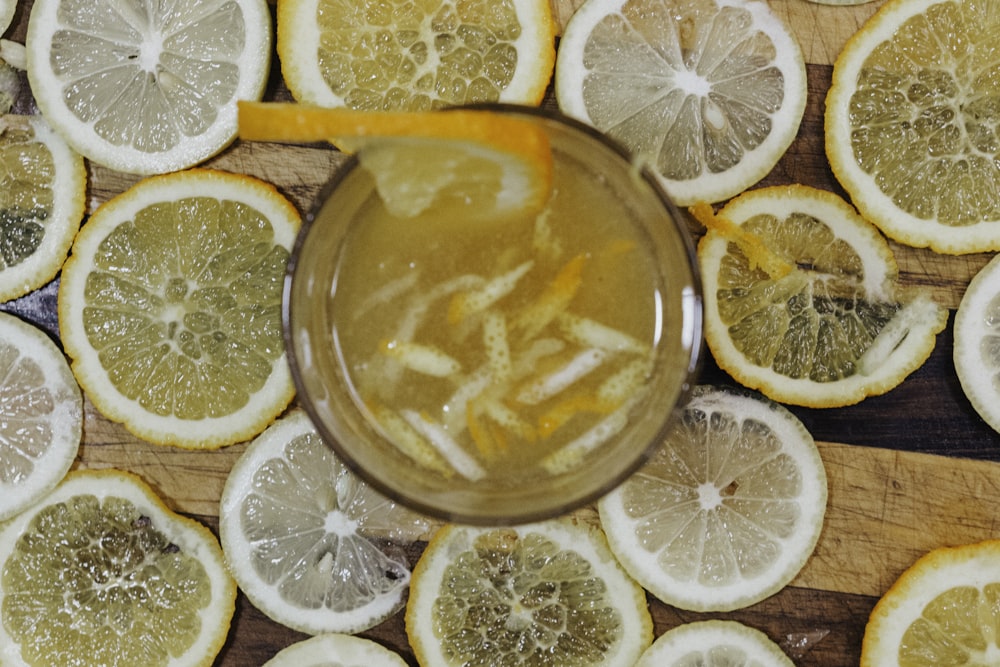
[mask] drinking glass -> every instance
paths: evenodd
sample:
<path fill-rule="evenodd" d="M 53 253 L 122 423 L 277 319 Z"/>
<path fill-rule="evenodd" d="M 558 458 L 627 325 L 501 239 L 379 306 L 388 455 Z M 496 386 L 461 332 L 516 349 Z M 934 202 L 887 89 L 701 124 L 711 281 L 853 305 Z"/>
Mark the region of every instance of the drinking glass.
<path fill-rule="evenodd" d="M 593 289 L 583 282 L 572 302 L 585 310 L 583 320 L 602 335 L 633 317 L 649 323 L 648 363 L 640 385 L 614 410 L 603 410 L 581 399 L 576 382 L 588 354 L 574 356 L 576 378 L 561 396 L 550 398 L 552 413 L 580 423 L 572 439 L 531 461 L 532 452 L 545 450 L 540 440 L 507 445 L 503 417 L 482 417 L 500 446 L 489 456 L 470 445 L 467 435 L 435 427 L 448 446 L 461 448 L 461 459 L 474 467 L 451 470 L 424 464 L 398 438 L 399 428 L 388 428 L 356 374 L 370 365 L 352 355 L 345 340 L 380 316 L 402 317 L 413 310 L 414 297 L 391 299 L 391 287 L 351 275 L 359 270 L 377 278 L 382 267 L 402 261 L 380 256 L 381 250 L 363 250 L 364 237 L 379 226 L 397 230 L 402 251 L 426 252 L 433 246 L 433 261 L 414 260 L 410 263 L 448 266 L 462 259 L 449 255 L 452 238 L 479 232 L 481 225 L 471 207 L 459 222 L 436 220 L 433 207 L 414 220 L 375 221 L 386 214 L 371 175 L 352 156 L 322 190 L 297 239 L 286 275 L 283 315 L 288 356 L 297 390 L 297 400 L 311 417 L 319 434 L 352 470 L 391 499 L 442 520 L 479 525 L 512 525 L 554 517 L 593 502 L 638 469 L 660 441 L 696 376 L 702 347 L 702 301 L 700 283 L 687 218 L 672 204 L 655 177 L 614 142 L 588 126 L 546 109 L 494 104 L 474 107 L 488 112 L 507 114 L 538 124 L 548 136 L 554 158 L 554 204 L 539 217 L 523 224 L 534 231 L 521 236 L 539 245 L 539 228 L 571 230 L 567 241 L 587 247 L 583 237 L 593 222 L 607 237 L 633 240 L 609 243 L 586 250 L 587 270 L 597 274 Z M 432 396 L 419 385 L 433 379 L 390 364 L 385 367 L 407 395 Z M 489 246 L 479 257 L 516 255 L 501 234 L 484 237 Z M 438 420 L 443 405 L 394 411 L 396 427 L 401 415 Z M 353 319 L 346 309 L 378 293 L 385 301 Z M 621 269 L 600 274 L 602 261 L 615 252 L 631 253 Z M 454 337 L 482 341 L 482 335 L 473 327 Z M 632 266 L 646 270 L 639 282 L 628 282 Z M 612 358 L 618 353 L 591 349 L 591 358 Z M 500 411 L 521 409 L 509 401 L 493 405 Z M 467 417 L 451 428 L 461 432 L 474 423 Z M 366 331 L 354 337 L 374 340 L 384 335 Z M 545 360 L 540 358 L 531 370 L 544 374 Z M 558 420 L 547 427 L 559 434 L 564 428 Z M 433 433 L 421 444 L 435 448 Z M 530 421 L 532 432 L 547 429 Z M 561 446 L 577 454 L 560 456 Z M 362 295 L 347 296 L 349 286 Z M 480 259 L 467 273 L 483 267 Z M 542 334 L 545 343 L 558 338 Z M 520 447 L 523 457 L 510 453 Z"/>

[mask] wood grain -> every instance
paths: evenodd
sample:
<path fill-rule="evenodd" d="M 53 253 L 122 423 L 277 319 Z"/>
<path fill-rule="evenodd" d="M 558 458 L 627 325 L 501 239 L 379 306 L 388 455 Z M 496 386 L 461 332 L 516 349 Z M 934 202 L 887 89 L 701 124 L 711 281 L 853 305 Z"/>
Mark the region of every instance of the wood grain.
<path fill-rule="evenodd" d="M 790 654 L 799 666 L 836 667 L 857 663 L 864 624 L 877 598 L 914 559 L 930 548 L 1000 536 L 994 509 L 1000 504 L 1000 436 L 984 425 L 964 398 L 951 365 L 951 326 L 926 364 L 891 393 L 836 411 L 792 408 L 818 440 L 829 480 L 829 503 L 824 529 L 813 557 L 789 588 L 750 608 L 726 614 L 693 614 L 648 599 L 657 634 L 682 623 L 709 617 L 737 619 L 764 630 Z M 217 529 L 219 496 L 230 468 L 246 446 L 238 445 L 212 452 L 195 452 L 146 444 L 100 414 L 86 402 L 85 436 L 75 468 L 116 467 L 136 472 L 154 486 L 169 506 Z M 852 7 L 819 5 L 801 0 L 770 0 L 771 8 L 786 21 L 798 39 L 809 68 L 807 111 L 794 145 L 761 185 L 802 182 L 843 194 L 826 161 L 823 140 L 823 107 L 834 61 L 846 41 L 880 5 L 882 0 Z M 303 212 L 344 158 L 323 146 L 284 146 L 238 142 L 205 165 L 256 176 L 272 183 Z M 928 290 L 949 309 L 957 308 L 968 281 L 991 256 L 950 257 L 893 244 L 904 285 Z M 302 635 L 268 620 L 241 595 L 228 642 L 215 664 L 222 666 L 259 665 Z M 0 306 L 33 321 L 58 338 L 55 310 L 57 281 L 25 298 Z M 88 211 L 135 183 L 138 178 L 89 165 Z M 364 634 L 399 652 L 411 664 L 416 664 L 407 642 L 401 613 Z M 8 38 L 23 42 L 31 2 L 22 2 Z M 552 0 L 557 23 L 562 28 L 582 0 Z M 289 99 L 276 67 L 268 88 L 267 99 Z M 702 382 L 730 383 L 709 358 L 702 373 Z M 31 100 L 19 100 L 17 112 L 32 112 Z M 586 508 L 577 515 L 593 520 L 593 508 Z M 417 559 L 421 545 L 416 544 L 411 555 Z M 550 93 L 544 104 L 556 105 Z"/>

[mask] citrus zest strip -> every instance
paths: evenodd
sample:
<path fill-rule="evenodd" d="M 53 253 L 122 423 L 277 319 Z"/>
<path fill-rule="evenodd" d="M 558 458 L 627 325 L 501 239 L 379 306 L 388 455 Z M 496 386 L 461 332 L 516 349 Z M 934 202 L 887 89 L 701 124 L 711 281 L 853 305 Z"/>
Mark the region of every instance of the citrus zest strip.
<path fill-rule="evenodd" d="M 719 216 L 707 202 L 697 202 L 687 210 L 707 229 L 718 233 L 728 240 L 737 244 L 746 256 L 752 268 L 760 268 L 771 278 L 777 280 L 787 276 L 795 269 L 792 265 L 778 256 L 763 243 L 760 238 L 750 233 L 724 216 Z"/>
<path fill-rule="evenodd" d="M 519 175 L 518 181 L 530 187 L 519 210 L 540 212 L 550 195 L 553 179 L 554 161 L 548 135 L 538 123 L 487 110 L 459 109 L 444 111 L 366 111 L 343 108 L 330 108 L 298 103 L 241 101 L 238 105 L 238 132 L 241 140 L 292 143 L 329 142 L 348 152 L 360 151 L 371 142 L 395 139 L 433 141 L 437 145 L 460 144 L 463 151 L 490 159 Z"/>

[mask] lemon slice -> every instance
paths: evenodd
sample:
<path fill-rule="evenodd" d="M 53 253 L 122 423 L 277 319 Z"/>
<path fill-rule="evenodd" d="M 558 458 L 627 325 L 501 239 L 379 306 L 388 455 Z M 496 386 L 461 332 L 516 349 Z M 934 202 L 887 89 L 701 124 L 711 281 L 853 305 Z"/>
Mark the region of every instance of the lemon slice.
<path fill-rule="evenodd" d="M 193 448 L 213 448 L 253 438 L 287 407 L 294 392 L 285 355 L 281 324 L 281 291 L 289 253 L 301 220 L 294 206 L 269 185 L 252 177 L 200 169 L 147 178 L 99 207 L 80 232 L 61 276 L 58 297 L 60 335 L 80 385 L 103 414 L 150 442 Z"/>
<path fill-rule="evenodd" d="M 0 529 L 0 562 L 3 566 L 0 593 L 0 657 L 5 665 L 134 665 L 175 667 L 212 664 L 225 641 L 235 608 L 236 586 L 226 571 L 217 540 L 205 526 L 170 511 L 145 483 L 129 473 L 114 470 L 73 472 L 52 493 Z"/>
<path fill-rule="evenodd" d="M 412 217 L 447 198 L 475 211 L 477 219 L 484 220 L 525 211 L 540 211 L 551 194 L 553 159 L 548 138 L 542 129 L 529 121 L 482 110 L 457 110 L 446 112 L 375 112 L 325 108 L 302 104 L 274 103 L 240 103 L 239 132 L 243 140 L 294 142 L 329 140 L 358 153 L 360 164 L 373 174 L 380 197 L 395 216 Z"/>
<path fill-rule="evenodd" d="M 610 546 L 624 567 L 642 586 L 669 605 L 696 611 L 726 611 L 749 606 L 779 591 L 798 573 L 813 551 L 821 530 L 826 507 L 827 485 L 824 467 L 811 435 L 793 414 L 776 403 L 739 391 L 700 386 L 696 391 L 648 464 L 598 503 L 600 515 Z"/>
<path fill-rule="evenodd" d="M 957 310 L 954 322 L 954 337 L 953 362 L 964 393 L 980 416 L 995 430 L 1000 431 L 1000 254 L 989 261 L 970 281 Z"/>
<path fill-rule="evenodd" d="M 764 2 L 701 0 L 680 3 L 674 0 L 586 0 L 570 18 L 560 42 L 555 75 L 555 92 L 561 110 L 607 133 L 651 166 L 678 205 L 727 200 L 767 175 L 793 141 L 804 112 L 807 93 L 805 64 L 800 48 L 784 24 Z"/>
<path fill-rule="evenodd" d="M 406 667 L 407 663 L 397 654 L 372 640 L 345 634 L 324 634 L 300 641 L 283 649 L 263 665 L 263 667 L 320 667 L 326 665 L 333 667 Z"/>
<path fill-rule="evenodd" d="M 189 167 L 216 154 L 236 137 L 236 100 L 261 98 L 270 70 L 271 20 L 266 0 L 238 0 L 150 6 L 139 0 L 38 0 L 33 3 L 26 38 L 28 79 L 37 105 L 49 122 L 77 151 L 93 161 L 119 171 L 142 174 L 163 173 Z"/>
<path fill-rule="evenodd" d="M 661 635 L 636 663 L 636 667 L 688 667 L 694 665 L 701 667 L 728 667 L 739 665 L 758 667 L 795 667 L 793 663 L 769 637 L 760 631 L 735 621 L 708 620 L 682 624 Z"/>
<path fill-rule="evenodd" d="M 991 4 L 967 0 L 890 0 L 849 40 L 835 62 L 831 86 L 827 94 L 825 123 L 826 149 L 833 171 L 862 214 L 900 243 L 956 254 L 1000 249 L 1000 171 L 996 130 L 1000 115 L 996 102 L 996 71 L 1000 61 L 995 45 L 1000 17 Z"/>
<path fill-rule="evenodd" d="M 996 632 L 998 622 L 997 599 L 1000 594 L 1000 539 L 980 543 L 934 549 L 921 557 L 903 573 L 878 602 L 870 615 L 863 638 L 860 667 L 936 667 L 942 665 L 994 665 L 1000 658 L 1000 645 Z"/>
<path fill-rule="evenodd" d="M 920 291 L 904 292 L 899 285 L 897 265 L 889 245 L 875 227 L 859 216 L 846 202 L 831 193 L 804 186 L 783 186 L 751 190 L 731 201 L 716 215 L 695 208 L 695 212 L 710 227 L 698 246 L 698 255 L 704 285 L 706 341 L 718 364 L 742 384 L 761 391 L 776 401 L 818 408 L 848 405 L 894 388 L 925 361 L 933 349 L 937 335 L 946 325 L 948 312 Z"/>
<path fill-rule="evenodd" d="M 0 312 L 0 521 L 10 518 L 35 503 L 59 483 L 75 459 L 82 436 L 83 408 L 82 394 L 61 351 L 44 332 L 12 315 Z"/>
<path fill-rule="evenodd" d="M 652 622 L 641 587 L 625 574 L 614 558 L 601 531 L 566 519 L 509 528 L 476 528 L 454 525 L 443 527 L 432 538 L 414 570 L 406 616 L 406 632 L 419 664 L 440 666 L 513 663 L 567 665 L 578 667 L 632 665 L 652 641 Z"/>
<path fill-rule="evenodd" d="M 60 270 L 83 218 L 86 202 L 86 173 L 83 159 L 39 116 L 0 115 L 0 243 L 0 302 L 17 298 L 48 283 Z"/>
<path fill-rule="evenodd" d="M 0 34 L 3 34 L 11 24 L 17 7 L 17 0 L 0 0 Z"/>
<path fill-rule="evenodd" d="M 285 83 L 297 100 L 326 106 L 373 110 L 423 110 L 474 102 L 497 101 L 525 104 L 539 104 L 551 79 L 555 53 L 555 26 L 548 0 L 436 0 L 418 3 L 329 0 L 282 0 L 277 9 L 277 50 Z"/>
<path fill-rule="evenodd" d="M 305 413 L 297 410 L 279 420 L 254 440 L 230 471 L 220 502 L 220 535 L 227 562 L 242 589 L 257 608 L 277 622 L 306 633 L 358 633 L 379 624 L 404 606 L 411 574 L 404 547 L 430 531 L 429 521 L 385 499 L 353 475 L 320 438 Z"/>

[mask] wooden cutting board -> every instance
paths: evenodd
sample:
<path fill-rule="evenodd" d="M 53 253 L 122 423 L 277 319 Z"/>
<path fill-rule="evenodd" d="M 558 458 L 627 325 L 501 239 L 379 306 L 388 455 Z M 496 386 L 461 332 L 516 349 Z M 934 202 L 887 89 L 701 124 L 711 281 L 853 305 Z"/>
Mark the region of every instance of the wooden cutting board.
<path fill-rule="evenodd" d="M 814 555 L 792 585 L 773 597 L 746 610 L 725 614 L 692 614 L 649 600 L 658 634 L 682 622 L 708 617 L 733 618 L 761 628 L 784 647 L 798 665 L 839 666 L 857 663 L 865 620 L 876 600 L 911 562 L 931 548 L 1000 536 L 996 513 L 1000 498 L 1000 437 L 981 422 L 963 397 L 950 364 L 950 327 L 927 364 L 886 397 L 872 398 L 857 407 L 823 411 L 795 411 L 818 439 L 829 480 L 829 502 L 824 529 Z M 227 473 L 245 445 L 209 452 L 194 452 L 146 444 L 104 418 L 87 402 L 85 436 L 75 468 L 117 467 L 138 473 L 152 485 L 171 507 L 217 528 L 218 502 Z M 853 7 L 824 6 L 801 0 L 770 0 L 771 7 L 787 21 L 800 43 L 808 65 L 809 100 L 797 141 L 762 185 L 800 182 L 842 193 L 828 167 L 823 150 L 822 115 L 832 64 L 844 43 L 879 6 L 879 1 Z M 206 166 L 255 175 L 273 183 L 304 212 L 322 184 L 335 172 L 342 158 L 330 149 L 237 143 Z M 928 287 L 942 304 L 955 309 L 969 280 L 990 256 L 947 257 L 894 245 L 904 283 Z M 305 636 L 267 620 L 241 594 L 229 641 L 217 665 L 259 665 L 285 646 Z M 53 284 L 24 299 L 2 305 L 56 334 Z M 137 178 L 90 165 L 89 210 L 136 182 Z M 365 634 L 394 649 L 414 665 L 400 614 Z M 16 22 L 6 37 L 23 42 L 30 2 L 22 2 Z M 581 0 L 553 0 L 557 18 L 563 26 Z M 289 99 L 277 73 L 267 92 L 270 99 Z M 703 379 L 707 382 L 729 381 L 708 359 Z M 581 520 L 595 520 L 592 508 L 576 513 Z"/>

